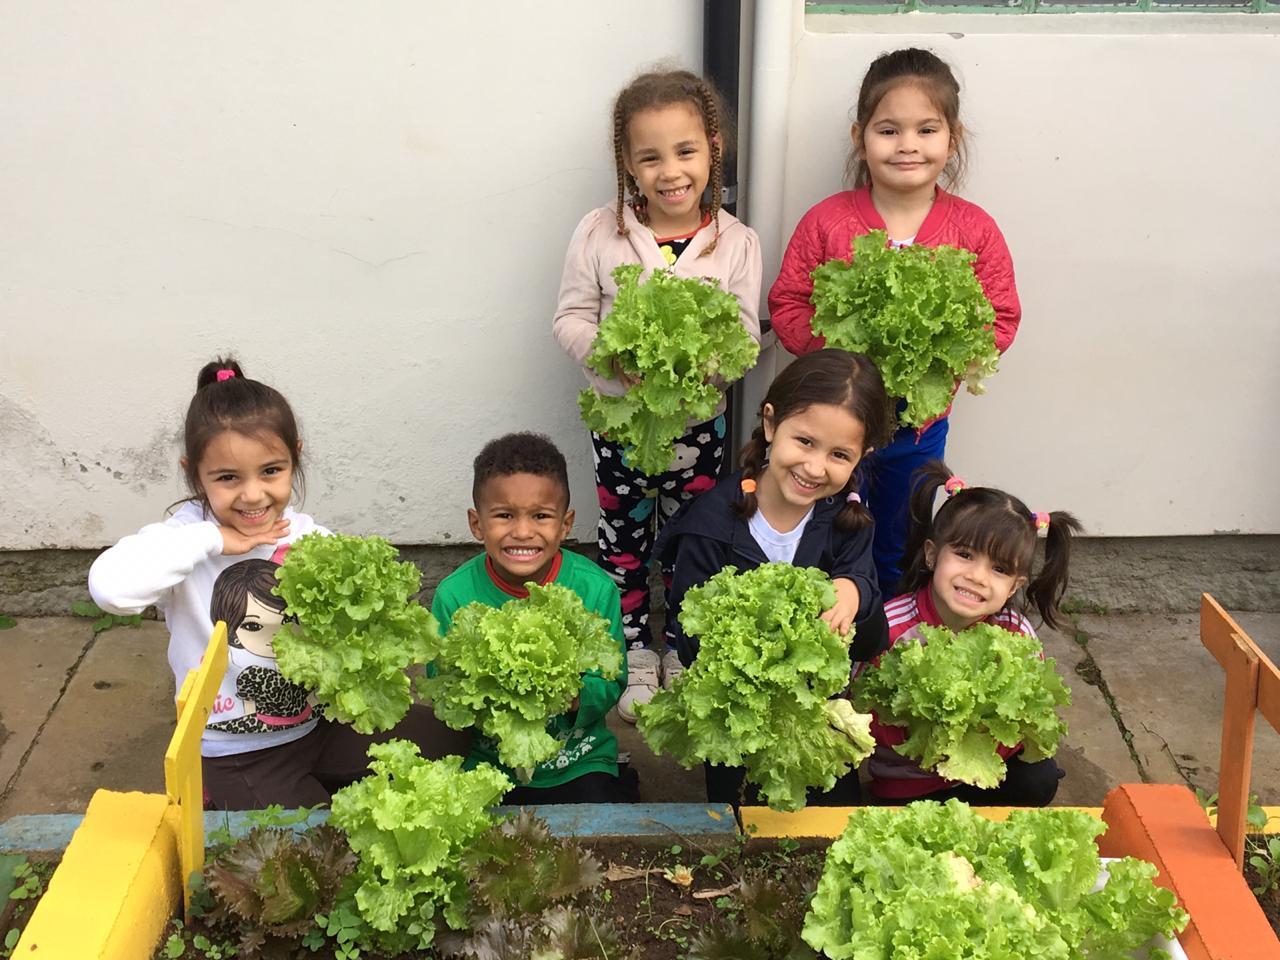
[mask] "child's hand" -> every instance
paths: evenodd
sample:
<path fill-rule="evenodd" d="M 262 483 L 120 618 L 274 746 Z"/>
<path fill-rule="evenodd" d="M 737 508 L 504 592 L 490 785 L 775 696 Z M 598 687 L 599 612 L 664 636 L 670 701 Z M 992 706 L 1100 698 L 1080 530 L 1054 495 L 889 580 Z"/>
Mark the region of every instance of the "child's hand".
<path fill-rule="evenodd" d="M 628 389 L 641 383 L 643 378 L 628 373 L 623 370 L 616 359 L 612 361 L 613 377 L 619 381 Z"/>
<path fill-rule="evenodd" d="M 855 619 L 860 602 L 860 595 L 857 587 L 852 580 L 845 578 L 838 578 L 833 581 L 837 596 L 836 603 L 821 615 L 821 619 L 829 623 L 831 627 L 843 637 L 848 635 Z"/>
<path fill-rule="evenodd" d="M 270 528 L 252 536 L 246 536 L 230 526 L 220 526 L 223 542 L 223 555 L 233 556 L 245 554 L 258 545 L 273 545 L 289 534 L 290 521 L 282 517 L 276 520 Z"/>

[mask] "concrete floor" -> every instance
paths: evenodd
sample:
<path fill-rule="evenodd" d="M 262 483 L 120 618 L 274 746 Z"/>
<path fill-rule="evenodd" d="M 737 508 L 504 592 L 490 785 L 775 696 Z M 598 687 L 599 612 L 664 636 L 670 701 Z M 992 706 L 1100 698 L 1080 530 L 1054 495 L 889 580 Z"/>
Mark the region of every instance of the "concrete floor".
<path fill-rule="evenodd" d="M 94 637 L 87 620 L 68 618 L 21 619 L 13 629 L 0 631 L 0 661 L 11 676 L 0 704 L 0 821 L 14 815 L 83 811 L 95 788 L 161 792 L 163 753 L 173 726 L 173 680 L 166 661 L 166 633 L 162 624 L 146 622 L 137 627 L 117 627 Z M 1199 642 L 1195 615 L 1077 615 L 1075 636 L 1046 632 L 1045 642 L 1073 693 L 1068 737 L 1057 758 L 1067 771 L 1057 803 L 1099 806 L 1106 791 L 1117 783 L 1147 780 L 1188 784 L 1216 790 L 1224 675 Z M 614 716 L 611 722 L 640 777 L 645 801 L 703 801 L 702 770 L 685 771 L 668 759 L 653 756 L 635 731 Z M 1252 787 L 1264 803 L 1280 805 L 1280 737 L 1262 721 L 1256 731 Z M 1272 659 L 1280 663 L 1280 613 L 1240 614 L 1240 624 Z"/>

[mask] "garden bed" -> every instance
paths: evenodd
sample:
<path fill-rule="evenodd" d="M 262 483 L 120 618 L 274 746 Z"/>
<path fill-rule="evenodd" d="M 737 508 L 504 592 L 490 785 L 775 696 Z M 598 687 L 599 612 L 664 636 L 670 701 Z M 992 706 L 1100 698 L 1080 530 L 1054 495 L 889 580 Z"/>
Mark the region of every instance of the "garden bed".
<path fill-rule="evenodd" d="M 1246 840 L 1246 847 L 1244 876 L 1273 930 L 1280 938 L 1280 839 L 1275 835 L 1250 835 Z"/>
<path fill-rule="evenodd" d="M 9 957 L 23 929 L 47 888 L 48 883 L 61 858 L 55 854 L 31 853 L 0 854 L 0 958 Z"/>

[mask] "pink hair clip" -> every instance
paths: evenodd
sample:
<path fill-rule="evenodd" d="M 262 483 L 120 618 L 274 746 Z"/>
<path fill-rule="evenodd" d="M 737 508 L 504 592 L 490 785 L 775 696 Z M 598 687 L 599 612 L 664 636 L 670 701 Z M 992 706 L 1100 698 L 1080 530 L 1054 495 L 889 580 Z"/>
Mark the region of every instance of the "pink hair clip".
<path fill-rule="evenodd" d="M 1050 525 L 1050 515 L 1045 512 L 1034 512 L 1032 518 L 1032 520 L 1037 533 L 1048 529 Z"/>
<path fill-rule="evenodd" d="M 234 370 L 229 368 L 224 368 L 216 371 L 216 382 L 222 382 L 233 378 L 237 375 Z"/>
<path fill-rule="evenodd" d="M 851 503 L 862 503 L 862 499 L 860 493 L 856 491 L 851 491 L 846 498 L 846 502 Z"/>
<path fill-rule="evenodd" d="M 958 492 L 966 488 L 966 482 L 958 476 L 952 475 L 945 481 L 944 488 L 949 498 Z"/>

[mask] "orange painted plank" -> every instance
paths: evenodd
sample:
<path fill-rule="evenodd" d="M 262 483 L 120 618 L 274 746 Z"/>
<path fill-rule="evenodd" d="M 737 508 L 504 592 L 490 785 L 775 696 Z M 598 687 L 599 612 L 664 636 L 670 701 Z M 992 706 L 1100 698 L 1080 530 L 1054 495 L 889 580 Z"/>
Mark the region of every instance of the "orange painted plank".
<path fill-rule="evenodd" d="M 1126 784 L 1111 790 L 1104 803 L 1103 816 L 1109 828 L 1099 841 L 1100 854 L 1111 857 L 1136 856 L 1153 862 L 1159 871 L 1157 882 L 1174 891 L 1192 919 L 1178 939 L 1191 960 L 1280 960 L 1280 943 L 1218 834 L 1213 830 L 1191 791 L 1182 785 Z"/>
<path fill-rule="evenodd" d="M 1221 742 L 1217 831 L 1238 867 L 1243 870 L 1246 821 L 1249 799 L 1257 698 L 1259 661 L 1247 638 L 1232 634 L 1233 648 L 1228 657 Z"/>

